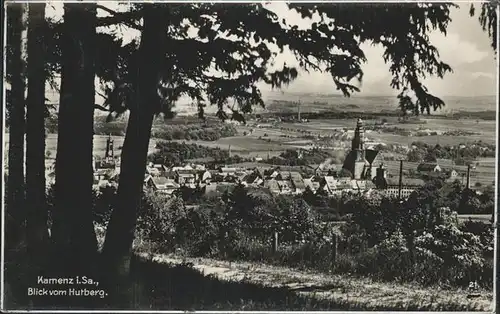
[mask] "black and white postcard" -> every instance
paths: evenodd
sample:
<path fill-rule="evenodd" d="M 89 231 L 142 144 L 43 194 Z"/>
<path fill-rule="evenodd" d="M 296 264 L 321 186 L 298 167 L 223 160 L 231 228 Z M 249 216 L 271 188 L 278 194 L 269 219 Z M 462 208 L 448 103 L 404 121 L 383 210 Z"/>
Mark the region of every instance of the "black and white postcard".
<path fill-rule="evenodd" d="M 494 312 L 496 296 L 496 212 L 498 197 L 498 109 L 497 2 L 350 2 L 214 1 L 210 2 L 112 1 L 6 1 L 4 19 L 3 139 L 1 310 L 6 312 L 69 311 L 133 312 L 196 311 L 309 311 L 443 311 Z"/>

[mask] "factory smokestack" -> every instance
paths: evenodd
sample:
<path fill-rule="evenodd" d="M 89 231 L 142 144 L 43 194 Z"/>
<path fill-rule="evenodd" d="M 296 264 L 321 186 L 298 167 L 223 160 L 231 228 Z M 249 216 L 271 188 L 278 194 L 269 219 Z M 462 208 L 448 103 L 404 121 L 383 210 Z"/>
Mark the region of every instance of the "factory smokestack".
<path fill-rule="evenodd" d="M 301 107 L 300 109 L 301 105 L 301 101 L 299 99 L 298 106 L 298 121 L 301 121 Z"/>

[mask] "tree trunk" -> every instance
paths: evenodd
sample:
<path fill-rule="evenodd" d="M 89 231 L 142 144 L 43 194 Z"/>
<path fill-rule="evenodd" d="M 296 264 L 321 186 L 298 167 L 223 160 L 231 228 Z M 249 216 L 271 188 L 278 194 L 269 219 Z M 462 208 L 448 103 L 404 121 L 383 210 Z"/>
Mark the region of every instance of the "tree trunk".
<path fill-rule="evenodd" d="M 26 86 L 25 77 L 26 47 L 26 14 L 27 12 L 25 4 L 9 4 L 7 7 L 9 11 L 8 17 L 11 27 L 9 37 L 11 41 L 9 44 L 12 50 L 12 61 L 8 63 L 10 66 L 7 70 L 11 75 L 11 93 L 9 109 L 9 140 L 7 191 L 6 210 L 7 208 L 6 223 L 7 231 L 5 231 L 7 248 L 10 250 L 17 246 L 22 239 L 22 235 L 25 222 L 24 201 L 24 144 L 25 122 L 25 92 Z"/>
<path fill-rule="evenodd" d="M 163 57 L 161 46 L 165 36 L 165 17 L 160 15 L 154 5 L 147 5 L 144 9 L 144 23 L 139 51 L 139 61 L 135 103 L 131 105 L 128 125 L 121 156 L 121 171 L 119 180 L 118 197 L 107 230 L 103 251 L 103 255 L 105 266 L 104 271 L 110 281 L 119 285 L 126 284 L 130 269 L 130 262 L 138 209 L 140 204 L 146 165 L 149 142 L 154 114 L 158 100 L 157 88 L 159 81 L 158 61 Z"/>
<path fill-rule="evenodd" d="M 45 20 L 45 3 L 35 3 L 29 4 L 28 19 L 29 23 L 28 32 L 28 89 L 26 135 L 26 183 L 27 235 L 28 249 L 30 256 L 38 261 L 46 256 L 46 244 L 48 239 L 47 218 L 45 171 L 45 128 L 44 124 L 45 108 L 45 83 L 44 62 L 43 31 Z"/>
<path fill-rule="evenodd" d="M 93 141 L 93 119 L 95 99 L 95 88 L 94 81 L 95 77 L 94 56 L 96 29 L 95 25 L 96 15 L 95 4 L 64 4 L 64 32 L 62 40 L 62 67 L 57 149 L 55 173 L 55 207 L 51 234 L 54 246 L 54 260 L 51 264 L 59 271 L 74 275 L 82 276 L 91 271 L 94 264 L 97 252 L 97 244 L 93 222 L 92 211 L 93 197 L 92 193 L 93 177 L 92 161 Z"/>

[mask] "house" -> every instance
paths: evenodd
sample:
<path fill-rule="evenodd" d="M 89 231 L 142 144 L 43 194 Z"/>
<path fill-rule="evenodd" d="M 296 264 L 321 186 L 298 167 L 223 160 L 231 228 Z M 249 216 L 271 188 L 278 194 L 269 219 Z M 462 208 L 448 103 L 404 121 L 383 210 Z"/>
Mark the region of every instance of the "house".
<path fill-rule="evenodd" d="M 210 171 L 206 170 L 203 170 L 198 173 L 199 182 L 205 184 L 207 184 L 211 182 L 212 180 L 212 174 Z"/>
<path fill-rule="evenodd" d="M 322 178 L 322 179 L 319 183 L 319 188 L 316 190 L 321 190 L 325 192 L 329 195 L 333 195 L 338 193 L 337 185 L 338 183 L 337 179 L 332 176 L 326 176 Z"/>
<path fill-rule="evenodd" d="M 419 172 L 441 172 L 442 170 L 440 166 L 436 163 L 422 163 L 418 165 L 417 170 Z"/>
<path fill-rule="evenodd" d="M 359 193 L 365 190 L 366 188 L 366 181 L 369 181 L 367 180 L 358 180 L 347 177 L 336 178 L 336 191 L 334 191 L 334 195 L 340 195 L 345 192 L 350 192 L 348 193 L 354 192 Z"/>
<path fill-rule="evenodd" d="M 211 182 L 223 182 L 224 180 L 224 176 L 217 170 L 209 170 L 211 177 Z"/>
<path fill-rule="evenodd" d="M 153 167 L 147 166 L 146 169 L 146 173 L 150 174 L 152 176 L 159 176 L 163 173 L 160 170 L 160 169 Z"/>
<path fill-rule="evenodd" d="M 163 194 L 172 195 L 175 191 L 179 189 L 180 186 L 173 180 L 160 176 L 149 176 L 146 182 L 146 186 L 151 188 L 155 190 L 155 191 Z"/>
<path fill-rule="evenodd" d="M 222 181 L 220 182 L 231 183 L 239 183 L 240 181 L 239 177 L 235 174 L 228 174 L 226 175 L 220 174 L 222 178 Z"/>
<path fill-rule="evenodd" d="M 194 170 L 192 166 L 190 165 L 186 165 L 184 166 L 176 166 L 171 168 L 171 171 L 177 173 L 175 172 L 182 171 L 192 171 Z"/>
<path fill-rule="evenodd" d="M 277 168 L 266 169 L 264 172 L 265 178 L 267 178 L 276 179 L 280 173 L 279 170 L 280 170 L 279 167 Z"/>
<path fill-rule="evenodd" d="M 173 171 L 167 171 L 169 170 L 165 171 L 162 175 L 162 176 L 168 178 L 166 179 L 176 180 L 177 176 L 177 173 Z"/>
<path fill-rule="evenodd" d="M 51 160 L 45 160 L 45 170 L 50 172 L 55 171 L 55 161 Z"/>
<path fill-rule="evenodd" d="M 226 176 L 230 175 L 234 176 L 236 174 L 237 170 L 236 168 L 225 167 L 221 167 L 220 169 L 219 167 L 219 171 L 222 176 Z"/>
<path fill-rule="evenodd" d="M 258 169 L 254 169 L 254 170 L 246 175 L 242 183 L 246 185 L 249 185 L 258 186 L 264 183 L 264 177 L 262 173 Z"/>
<path fill-rule="evenodd" d="M 277 180 L 290 180 L 290 172 L 286 171 L 278 171 L 276 176 L 274 178 Z"/>
<path fill-rule="evenodd" d="M 97 180 L 97 182 L 95 182 L 94 187 L 99 189 L 102 188 L 110 187 L 114 184 L 108 180 L 103 179 L 101 180 Z"/>
<path fill-rule="evenodd" d="M 116 172 L 111 168 L 100 168 L 102 169 L 97 169 L 94 173 L 94 177 L 98 180 L 108 180 L 116 175 Z"/>
<path fill-rule="evenodd" d="M 248 174 L 246 171 L 237 171 L 235 174 L 235 176 L 237 180 L 237 182 L 242 183 L 246 180 L 245 179 Z"/>
<path fill-rule="evenodd" d="M 153 176 L 160 176 L 167 172 L 167 168 L 164 165 L 160 164 L 156 164 L 150 163 L 146 168 L 146 172 L 152 175 Z"/>
<path fill-rule="evenodd" d="M 311 191 L 316 192 L 320 187 L 320 182 L 321 184 L 322 177 L 317 176 L 313 176 L 313 177 L 305 179 L 304 180 L 304 185 L 310 189 Z"/>
<path fill-rule="evenodd" d="M 52 172 L 48 172 L 48 174 L 46 171 L 46 185 L 49 186 L 53 184 L 55 184 L 55 173 L 53 170 Z M 95 181 L 95 176 L 94 179 Z"/>
<path fill-rule="evenodd" d="M 191 169 L 192 170 L 186 169 L 177 169 L 179 170 L 175 171 L 176 175 L 176 179 L 175 180 L 178 184 L 183 185 L 193 185 L 196 183 L 197 179 L 197 173 L 195 170 Z"/>
<path fill-rule="evenodd" d="M 279 188 L 279 194 L 292 194 L 296 191 L 295 190 L 291 182 L 287 180 L 276 180 L 276 182 Z"/>
<path fill-rule="evenodd" d="M 365 189 L 365 180 L 356 180 L 349 178 L 336 178 L 332 176 L 325 176 L 321 182 L 320 180 L 320 188 L 318 189 L 325 191 L 329 195 L 333 196 L 334 195 L 339 195 L 345 192 L 359 191 Z"/>
<path fill-rule="evenodd" d="M 294 192 L 298 194 L 303 193 L 305 190 L 306 186 L 304 182 L 304 180 L 302 176 L 299 172 L 289 172 L 290 176 L 290 180 L 295 191 Z"/>
<path fill-rule="evenodd" d="M 278 184 L 277 180 L 272 179 L 270 180 L 266 180 L 264 183 L 264 187 L 270 190 L 271 193 L 275 194 L 279 194 L 281 191 L 280 187 Z"/>

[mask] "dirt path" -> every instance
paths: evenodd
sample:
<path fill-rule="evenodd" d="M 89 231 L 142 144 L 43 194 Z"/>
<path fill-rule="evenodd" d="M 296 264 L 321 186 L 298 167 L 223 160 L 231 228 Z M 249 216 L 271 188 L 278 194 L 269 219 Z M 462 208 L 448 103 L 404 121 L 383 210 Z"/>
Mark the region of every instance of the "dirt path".
<path fill-rule="evenodd" d="M 472 311 L 493 311 L 493 296 L 491 292 L 485 292 L 473 298 L 464 290 L 446 290 L 439 288 L 417 288 L 410 284 L 381 283 L 372 281 L 366 278 L 356 278 L 349 276 L 331 274 L 327 275 L 281 267 L 251 263 L 241 262 L 234 263 L 217 260 L 188 258 L 184 259 L 170 255 L 150 254 L 142 253 L 138 256 L 151 259 L 156 262 L 173 264 L 192 263 L 193 267 L 206 276 L 212 275 L 220 280 L 229 281 L 258 283 L 270 287 L 285 287 L 298 294 L 308 297 L 320 299 L 330 299 L 342 302 L 351 302 L 371 308 L 383 305 L 400 308 L 403 310 L 416 307 L 436 311 L 459 307 Z"/>

